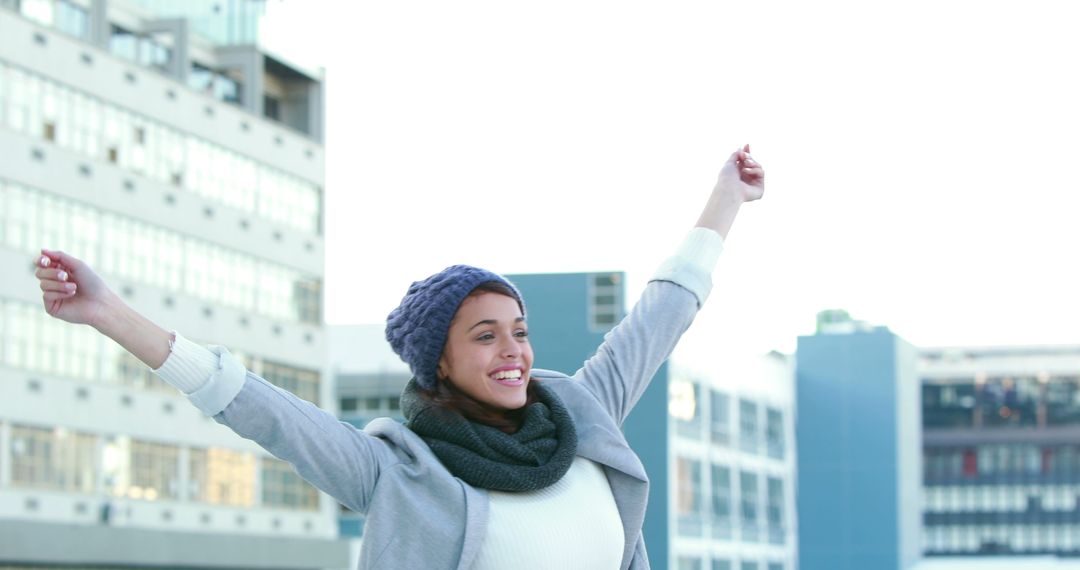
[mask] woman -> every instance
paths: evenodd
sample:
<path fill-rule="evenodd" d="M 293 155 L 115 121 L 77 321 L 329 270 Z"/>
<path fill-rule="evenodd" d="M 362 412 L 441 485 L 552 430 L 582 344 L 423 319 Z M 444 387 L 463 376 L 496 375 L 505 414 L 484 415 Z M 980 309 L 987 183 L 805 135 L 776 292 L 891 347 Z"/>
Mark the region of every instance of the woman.
<path fill-rule="evenodd" d="M 188 397 L 202 411 L 291 464 L 309 482 L 367 518 L 359 568 L 649 568 L 641 531 L 648 489 L 645 471 L 619 428 L 651 378 L 691 322 L 711 287 L 710 272 L 741 204 L 763 196 L 764 172 L 745 147 L 730 155 L 695 226 L 677 254 L 662 265 L 629 315 L 607 335 L 598 352 L 572 377 L 533 368 L 524 304 L 517 290 L 501 276 L 474 267 L 454 266 L 413 285 L 387 321 L 386 338 L 414 373 L 402 399 L 406 424 L 379 418 L 360 431 L 249 372 L 222 347 L 201 347 L 156 325 L 124 304 L 87 265 L 64 253 L 45 250 L 35 262 L 47 313 L 68 322 L 89 324 L 124 347 Z"/>

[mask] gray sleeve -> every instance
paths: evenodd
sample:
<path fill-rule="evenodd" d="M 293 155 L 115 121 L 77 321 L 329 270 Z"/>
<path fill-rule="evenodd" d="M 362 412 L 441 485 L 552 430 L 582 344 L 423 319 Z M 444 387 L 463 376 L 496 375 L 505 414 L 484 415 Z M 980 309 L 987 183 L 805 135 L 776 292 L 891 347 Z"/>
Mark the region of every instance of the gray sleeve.
<path fill-rule="evenodd" d="M 365 514 L 381 471 L 401 461 L 388 443 L 336 418 L 331 414 L 249 372 L 224 347 L 213 346 L 206 348 L 217 357 L 217 366 L 199 388 L 187 396 L 202 411 L 241 436 L 258 444 L 276 457 L 290 463 L 301 477 L 354 511 Z"/>
<path fill-rule="evenodd" d="M 649 382 L 692 322 L 699 308 L 711 290 L 711 272 L 723 244 L 719 235 L 710 230 L 695 228 L 687 237 L 678 253 L 664 262 L 628 315 L 614 328 L 606 334 L 603 342 L 596 352 L 573 377 L 592 392 L 617 423 L 621 425 L 647 387 Z"/>

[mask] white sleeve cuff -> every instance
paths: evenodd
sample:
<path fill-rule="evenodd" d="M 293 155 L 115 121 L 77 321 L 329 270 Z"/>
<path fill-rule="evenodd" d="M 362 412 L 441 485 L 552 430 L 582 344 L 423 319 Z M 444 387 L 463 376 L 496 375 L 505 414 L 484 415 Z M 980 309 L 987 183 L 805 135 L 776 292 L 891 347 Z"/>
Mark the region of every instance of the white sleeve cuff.
<path fill-rule="evenodd" d="M 701 227 L 694 227 L 688 234 L 674 255 L 665 260 L 651 278 L 651 281 L 671 281 L 691 291 L 698 299 L 699 307 L 703 304 L 711 291 L 712 283 L 711 274 L 723 249 L 724 240 L 716 231 Z"/>
<path fill-rule="evenodd" d="M 170 343 L 170 354 L 163 364 L 154 371 L 161 379 L 184 393 L 189 395 L 205 385 L 218 367 L 218 356 L 204 346 L 194 343 L 174 331 L 174 341 Z"/>
<path fill-rule="evenodd" d="M 192 342 L 174 332 L 175 339 L 171 344 L 171 352 L 165 362 L 154 372 L 166 382 L 184 392 L 195 406 L 208 416 L 215 416 L 226 408 L 243 388 L 247 373 L 243 365 L 223 347 L 214 345 L 205 347 Z"/>

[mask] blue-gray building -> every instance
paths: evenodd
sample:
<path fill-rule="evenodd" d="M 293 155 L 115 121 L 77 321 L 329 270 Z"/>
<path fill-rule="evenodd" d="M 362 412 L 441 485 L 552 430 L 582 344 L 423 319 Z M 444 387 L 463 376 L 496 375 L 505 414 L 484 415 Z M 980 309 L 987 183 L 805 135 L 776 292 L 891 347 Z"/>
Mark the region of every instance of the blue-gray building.
<path fill-rule="evenodd" d="M 885 328 L 852 327 L 846 332 L 799 337 L 796 358 L 797 507 L 799 536 L 799 569 L 806 570 L 906 569 L 917 563 L 920 552 L 921 411 L 916 348 Z"/>

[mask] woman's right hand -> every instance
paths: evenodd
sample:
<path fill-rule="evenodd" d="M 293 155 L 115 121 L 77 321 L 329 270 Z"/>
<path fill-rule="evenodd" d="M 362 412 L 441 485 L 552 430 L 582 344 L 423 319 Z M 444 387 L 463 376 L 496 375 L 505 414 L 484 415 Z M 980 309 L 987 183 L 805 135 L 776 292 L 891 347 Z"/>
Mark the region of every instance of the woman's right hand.
<path fill-rule="evenodd" d="M 108 309 L 118 298 L 106 285 L 102 279 L 83 261 L 60 251 L 42 249 L 40 254 L 35 260 L 36 271 L 35 275 L 39 281 L 45 310 L 49 315 L 71 323 L 86 324 L 96 327 Z"/>

